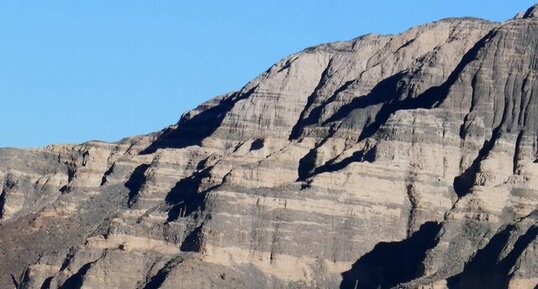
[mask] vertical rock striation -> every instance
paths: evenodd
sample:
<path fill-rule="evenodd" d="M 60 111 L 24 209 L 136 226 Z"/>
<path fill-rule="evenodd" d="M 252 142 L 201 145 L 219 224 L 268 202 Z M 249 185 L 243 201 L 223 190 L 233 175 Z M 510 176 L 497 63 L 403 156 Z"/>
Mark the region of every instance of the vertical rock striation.
<path fill-rule="evenodd" d="M 151 135 L 127 138 L 116 143 L 91 142 L 79 145 L 56 145 L 34 150 L 0 149 L 0 288 L 50 289 L 67 288 L 401 288 L 535 288 L 538 284 L 538 81 L 538 15 L 536 6 L 501 24 L 470 18 L 447 19 L 420 26 L 396 35 L 367 35 L 348 41 L 315 46 L 285 58 L 238 91 L 212 99 L 182 116 L 178 123 Z"/>

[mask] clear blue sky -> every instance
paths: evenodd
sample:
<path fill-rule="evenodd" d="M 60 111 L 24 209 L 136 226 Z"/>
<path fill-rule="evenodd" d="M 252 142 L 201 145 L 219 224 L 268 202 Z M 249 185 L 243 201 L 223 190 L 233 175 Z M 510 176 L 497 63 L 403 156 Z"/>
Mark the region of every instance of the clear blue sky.
<path fill-rule="evenodd" d="M 114 141 L 126 136 L 149 133 L 176 122 L 183 112 L 214 96 L 237 89 L 280 59 L 289 54 L 319 43 L 350 39 L 369 32 L 380 33 L 398 33 L 412 26 L 451 16 L 473 16 L 497 21 L 511 18 L 518 12 L 532 6 L 533 1 L 481 0 L 406 0 L 346 1 L 286 0 L 168 1 L 164 0 L 146 1 L 123 0 L 61 1 L 6 1 L 0 1 L 0 146 L 32 147 L 55 143 L 77 143 L 94 139 Z"/>

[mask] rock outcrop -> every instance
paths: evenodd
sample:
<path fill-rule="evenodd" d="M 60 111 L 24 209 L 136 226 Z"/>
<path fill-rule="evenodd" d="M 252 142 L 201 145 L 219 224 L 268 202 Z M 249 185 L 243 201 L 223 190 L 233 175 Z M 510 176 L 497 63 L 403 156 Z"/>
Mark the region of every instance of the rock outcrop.
<path fill-rule="evenodd" d="M 410 29 L 398 35 L 366 35 L 349 41 L 319 45 L 287 57 L 237 91 L 211 100 L 183 115 L 178 123 L 157 133 L 124 139 L 116 143 L 89 142 L 79 145 L 53 145 L 38 150 L 0 149 L 0 288 L 32 289 L 101 288 L 149 289 L 168 288 L 536 288 L 538 283 L 538 16 L 536 6 L 506 22 L 496 23 L 470 18 L 447 19 Z"/>

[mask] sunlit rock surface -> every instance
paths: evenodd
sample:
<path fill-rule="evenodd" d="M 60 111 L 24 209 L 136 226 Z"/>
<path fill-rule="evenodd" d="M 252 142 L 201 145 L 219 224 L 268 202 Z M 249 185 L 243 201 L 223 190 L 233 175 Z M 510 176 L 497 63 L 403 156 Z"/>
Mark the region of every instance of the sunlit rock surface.
<path fill-rule="evenodd" d="M 79 145 L 56 145 L 34 150 L 0 149 L 0 288 L 50 289 L 65 288 L 398 288 L 489 288 L 534 289 L 538 284 L 538 22 L 536 6 L 501 24 L 477 19 L 447 19 L 410 29 L 398 35 L 367 35 L 348 41 L 320 45 L 286 57 L 238 91 L 211 100 L 183 115 L 178 123 L 157 133 L 125 139 L 116 143 L 91 142 Z"/>

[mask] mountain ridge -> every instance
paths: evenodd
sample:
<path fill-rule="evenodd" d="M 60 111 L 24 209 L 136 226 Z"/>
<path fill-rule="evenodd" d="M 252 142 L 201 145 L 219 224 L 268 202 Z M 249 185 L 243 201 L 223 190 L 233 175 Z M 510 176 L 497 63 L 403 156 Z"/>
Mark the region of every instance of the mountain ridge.
<path fill-rule="evenodd" d="M 428 288 L 525 288 L 538 286 L 537 240 L 538 196 L 538 142 L 537 21 L 532 7 L 519 18 L 500 23 L 477 19 L 453 18 L 418 26 L 396 35 L 365 35 L 349 41 L 324 44 L 287 56 L 239 90 L 217 97 L 184 114 L 176 124 L 152 134 L 127 138 L 115 143 L 90 142 L 79 145 L 55 145 L 33 150 L 0 149 L 0 222 L 1 288 Z"/>

